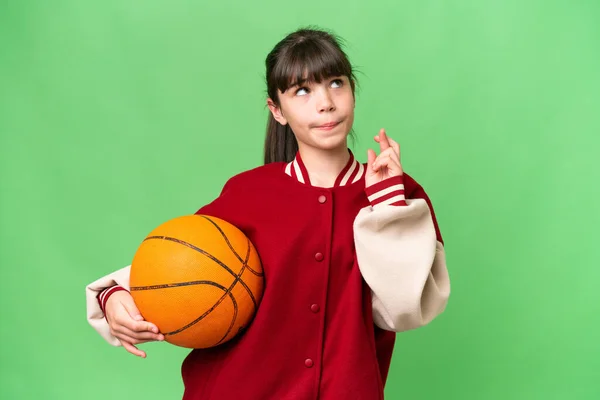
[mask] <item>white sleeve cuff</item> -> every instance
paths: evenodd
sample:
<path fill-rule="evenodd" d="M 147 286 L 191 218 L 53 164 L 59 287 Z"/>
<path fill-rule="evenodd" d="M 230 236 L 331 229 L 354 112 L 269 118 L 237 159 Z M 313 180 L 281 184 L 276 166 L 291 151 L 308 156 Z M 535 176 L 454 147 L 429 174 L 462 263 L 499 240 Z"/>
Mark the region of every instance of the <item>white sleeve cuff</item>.
<path fill-rule="evenodd" d="M 110 329 L 98 301 L 98 295 L 105 289 L 112 286 L 119 285 L 129 290 L 129 286 L 130 266 L 127 266 L 101 278 L 91 283 L 86 286 L 86 299 L 87 319 L 90 325 L 108 342 L 114 346 L 121 346 L 120 341 L 110 333 Z"/>

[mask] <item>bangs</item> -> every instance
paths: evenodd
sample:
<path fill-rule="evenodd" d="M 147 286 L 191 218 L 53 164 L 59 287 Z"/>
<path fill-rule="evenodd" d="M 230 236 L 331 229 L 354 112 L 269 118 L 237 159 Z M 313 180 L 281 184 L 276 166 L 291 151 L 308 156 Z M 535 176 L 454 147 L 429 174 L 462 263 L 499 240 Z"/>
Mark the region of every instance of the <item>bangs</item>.
<path fill-rule="evenodd" d="M 273 70 L 272 81 L 279 90 L 283 93 L 292 86 L 313 83 L 320 83 L 321 81 L 334 76 L 346 76 L 352 80 L 352 68 L 345 54 L 338 48 L 327 42 L 319 41 L 305 40 L 290 47 Z"/>

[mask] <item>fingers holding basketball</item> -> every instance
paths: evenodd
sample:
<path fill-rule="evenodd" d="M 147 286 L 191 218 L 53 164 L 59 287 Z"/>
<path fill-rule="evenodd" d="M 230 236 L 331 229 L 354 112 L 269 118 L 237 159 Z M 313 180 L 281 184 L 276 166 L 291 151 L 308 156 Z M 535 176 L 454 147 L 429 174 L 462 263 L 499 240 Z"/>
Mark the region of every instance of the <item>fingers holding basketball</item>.
<path fill-rule="evenodd" d="M 155 325 L 147 321 L 144 321 L 136 306 L 132 296 L 127 291 L 120 291 L 112 295 L 108 300 L 106 306 L 106 315 L 111 329 L 115 331 L 117 338 L 120 334 L 123 339 L 130 342 L 137 341 L 142 341 L 161 340 L 164 338 Z"/>
<path fill-rule="evenodd" d="M 105 313 L 112 335 L 118 338 L 121 342 L 123 346 L 128 352 L 141 357 L 146 357 L 145 352 L 137 349 L 134 345 L 152 341 L 160 341 L 164 340 L 164 336 L 160 333 L 155 325 L 147 321 L 144 321 L 136 306 L 132 296 L 126 291 L 120 291 L 112 294 L 107 301 Z"/>
<path fill-rule="evenodd" d="M 124 326 L 135 333 L 141 334 L 140 339 L 153 338 L 161 336 L 156 325 L 150 322 L 145 321 L 138 309 L 133 298 L 129 293 L 125 293 L 120 300 L 120 302 L 123 306 L 127 314 L 126 318 L 122 321 Z M 153 336 L 147 336 L 143 334 L 149 334 Z M 125 316 L 122 312 L 120 316 Z"/>
<path fill-rule="evenodd" d="M 164 340 L 164 336 L 159 333 L 157 334 L 142 327 L 134 328 L 129 327 L 134 326 L 126 321 L 121 324 L 115 324 L 115 328 L 113 329 L 115 332 L 114 336 L 118 337 L 120 339 L 125 340 L 133 344 L 139 344 L 152 341 L 160 341 Z"/>

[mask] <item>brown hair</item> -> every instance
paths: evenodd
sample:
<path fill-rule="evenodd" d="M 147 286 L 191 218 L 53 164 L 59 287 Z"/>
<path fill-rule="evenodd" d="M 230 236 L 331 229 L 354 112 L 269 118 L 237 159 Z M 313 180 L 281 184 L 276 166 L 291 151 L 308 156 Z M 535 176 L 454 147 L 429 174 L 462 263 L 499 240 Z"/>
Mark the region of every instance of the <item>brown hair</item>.
<path fill-rule="evenodd" d="M 266 73 L 267 95 L 279 107 L 278 89 L 283 93 L 294 84 L 314 82 L 319 83 L 323 80 L 333 76 L 346 76 L 349 80 L 354 95 L 356 79 L 353 72 L 353 68 L 340 45 L 341 39 L 332 33 L 317 29 L 303 28 L 288 35 L 275 46 L 266 58 Z M 273 115 L 269 112 L 264 150 L 264 164 L 283 161 L 288 163 L 294 158 L 298 149 L 298 143 L 289 125 L 282 125 L 274 119 Z"/>

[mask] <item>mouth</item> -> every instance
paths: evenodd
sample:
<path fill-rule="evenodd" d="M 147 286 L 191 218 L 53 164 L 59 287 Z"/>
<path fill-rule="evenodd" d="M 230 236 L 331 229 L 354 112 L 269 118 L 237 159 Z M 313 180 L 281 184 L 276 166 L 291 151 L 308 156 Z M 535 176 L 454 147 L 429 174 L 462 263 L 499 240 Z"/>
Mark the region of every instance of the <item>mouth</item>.
<path fill-rule="evenodd" d="M 335 127 L 341 123 L 341 121 L 336 121 L 338 122 L 331 122 L 314 127 L 318 129 L 329 130 Z"/>

